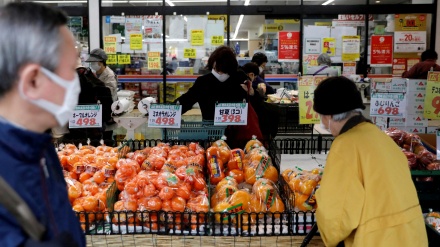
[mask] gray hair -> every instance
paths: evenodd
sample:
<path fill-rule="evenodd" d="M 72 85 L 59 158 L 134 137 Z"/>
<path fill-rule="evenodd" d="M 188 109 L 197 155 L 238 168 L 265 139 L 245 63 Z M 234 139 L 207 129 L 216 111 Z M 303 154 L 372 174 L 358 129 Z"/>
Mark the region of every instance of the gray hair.
<path fill-rule="evenodd" d="M 339 122 L 344 120 L 352 116 L 353 115 L 362 114 L 363 110 L 360 108 L 359 108 L 345 112 L 333 115 L 332 116 L 332 120 Z"/>
<path fill-rule="evenodd" d="M 59 28 L 67 23 L 67 18 L 65 14 L 59 10 L 45 5 L 33 3 L 11 3 L 0 9 L 0 98 L 11 90 L 14 84 L 18 79 L 19 70 L 26 64 L 34 63 L 53 71 L 57 68 L 60 58 L 59 54 L 62 41 Z"/>
<path fill-rule="evenodd" d="M 330 56 L 328 54 L 324 53 L 322 53 L 317 59 L 317 61 L 319 65 L 324 64 L 330 66 L 332 61 L 331 60 Z"/>

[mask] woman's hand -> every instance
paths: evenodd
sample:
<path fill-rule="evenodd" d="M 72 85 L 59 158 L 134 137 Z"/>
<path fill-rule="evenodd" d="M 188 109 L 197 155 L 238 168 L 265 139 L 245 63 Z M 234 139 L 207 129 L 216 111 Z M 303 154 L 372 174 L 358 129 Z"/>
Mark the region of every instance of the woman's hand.
<path fill-rule="evenodd" d="M 254 90 L 250 84 L 251 83 L 248 79 L 244 84 L 241 84 L 241 87 L 251 96 L 255 95 L 254 94 Z"/>

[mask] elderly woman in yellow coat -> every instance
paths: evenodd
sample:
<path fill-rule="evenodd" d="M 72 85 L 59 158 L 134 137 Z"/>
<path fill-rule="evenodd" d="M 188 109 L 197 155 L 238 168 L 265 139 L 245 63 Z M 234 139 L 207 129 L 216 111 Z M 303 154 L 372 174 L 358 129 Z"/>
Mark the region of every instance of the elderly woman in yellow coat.
<path fill-rule="evenodd" d="M 388 247 L 405 247 L 428 246 L 426 230 L 421 209 L 416 191 L 411 177 L 406 158 L 394 141 L 368 120 L 362 116 L 362 110 L 365 109 L 361 96 L 354 83 L 345 77 L 332 77 L 323 81 L 314 92 L 314 110 L 321 116 L 321 125 L 335 137 L 328 156 L 322 180 L 316 194 L 316 199 L 318 206 L 316 214 L 317 222 L 322 238 L 326 246 L 335 246 L 343 240 L 345 246 Z"/>

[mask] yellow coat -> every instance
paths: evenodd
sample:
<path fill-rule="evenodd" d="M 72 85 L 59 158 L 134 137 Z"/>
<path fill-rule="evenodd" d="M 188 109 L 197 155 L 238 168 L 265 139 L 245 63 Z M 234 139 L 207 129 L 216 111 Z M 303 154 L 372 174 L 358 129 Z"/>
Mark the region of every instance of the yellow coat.
<path fill-rule="evenodd" d="M 411 177 L 406 158 L 399 148 L 392 139 L 371 123 L 363 122 L 334 139 L 329 153 L 320 187 L 317 191 L 316 196 L 318 207 L 316 215 L 319 231 L 326 246 L 336 246 L 340 241 L 344 241 L 346 247 L 354 246 L 379 247 L 409 247 L 428 246 L 426 230 L 416 191 Z"/>

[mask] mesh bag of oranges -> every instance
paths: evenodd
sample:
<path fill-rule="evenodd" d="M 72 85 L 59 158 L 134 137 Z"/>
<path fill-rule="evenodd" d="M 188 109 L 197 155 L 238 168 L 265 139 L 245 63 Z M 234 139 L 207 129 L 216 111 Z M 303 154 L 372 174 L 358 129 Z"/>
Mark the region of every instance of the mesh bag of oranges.
<path fill-rule="evenodd" d="M 207 188 L 203 173 L 206 162 L 204 154 L 205 150 L 195 142 L 187 145 L 177 145 L 171 146 L 162 142 L 155 147 L 147 148 L 142 151 L 145 157 L 139 158 L 139 153 L 126 153 L 129 158 L 120 160 L 121 165 L 116 174 L 116 182 L 121 192 L 114 208 L 115 213 L 112 219 L 113 225 L 126 225 L 140 227 L 145 227 L 144 231 L 153 231 L 170 229 L 177 230 L 189 229 L 194 230 L 200 225 L 206 222 L 204 214 L 209 211 L 209 205 L 207 193 Z M 133 162 L 137 164 L 136 167 L 126 165 Z"/>
<path fill-rule="evenodd" d="M 304 170 L 297 167 L 295 170 L 287 169 L 282 172 L 282 177 L 287 183 L 289 187 L 293 193 L 289 198 L 294 206 L 294 211 L 314 211 L 317 207 L 315 196 L 315 191 L 319 188 L 319 184 L 321 180 L 323 169 L 319 168 L 316 168 L 310 171 Z"/>
<path fill-rule="evenodd" d="M 84 230 L 87 225 L 91 225 L 97 221 L 103 220 L 105 213 L 108 209 L 107 199 L 109 188 L 115 180 L 115 173 L 118 160 L 118 149 L 110 147 L 104 145 L 96 147 L 81 144 L 77 147 L 71 144 L 58 146 L 58 154 L 63 170 L 68 192 L 68 196 L 74 211 L 78 213 L 79 219 Z"/>
<path fill-rule="evenodd" d="M 285 212 L 285 207 L 275 183 L 267 179 L 263 178 L 258 179 L 254 184 L 251 189 L 245 188 L 240 189 L 238 182 L 232 177 L 227 176 L 216 185 L 211 198 L 211 205 L 212 209 L 215 214 L 215 220 L 217 228 L 223 226 L 226 228 L 234 227 L 235 226 L 240 228 L 245 231 L 255 226 L 258 220 L 262 221 L 259 223 L 271 223 L 270 219 L 280 219 L 280 213 Z M 263 218 L 267 215 L 266 219 Z"/>

